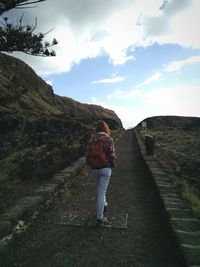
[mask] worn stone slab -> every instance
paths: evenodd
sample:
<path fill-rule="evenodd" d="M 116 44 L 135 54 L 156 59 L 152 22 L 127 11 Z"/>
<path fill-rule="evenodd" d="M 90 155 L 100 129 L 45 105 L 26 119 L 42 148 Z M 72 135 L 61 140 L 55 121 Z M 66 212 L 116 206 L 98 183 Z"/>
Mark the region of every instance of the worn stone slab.
<path fill-rule="evenodd" d="M 158 168 L 152 168 L 150 163 L 151 172 L 156 175 L 163 176 L 165 176 L 165 173 Z"/>
<path fill-rule="evenodd" d="M 53 178 L 53 182 L 58 184 L 58 186 L 63 186 L 65 182 L 65 176 L 57 176 Z"/>
<path fill-rule="evenodd" d="M 158 187 L 160 191 L 161 195 L 164 195 L 172 193 L 173 194 L 177 194 L 178 192 L 179 191 L 175 188 L 167 187 L 159 187 L 158 185 Z"/>
<path fill-rule="evenodd" d="M 165 183 L 160 183 L 162 184 L 157 184 L 158 187 L 162 189 L 162 188 L 166 189 L 165 188 L 172 190 L 176 190 L 176 187 L 174 185 Z"/>
<path fill-rule="evenodd" d="M 77 168 L 78 167 L 73 166 L 69 166 L 71 167 L 68 167 L 60 172 L 65 175 L 66 174 L 68 174 L 75 175 Z"/>
<path fill-rule="evenodd" d="M 161 192 L 162 199 L 181 199 L 180 194 L 176 193 L 178 192 L 173 193 L 165 192 Z"/>
<path fill-rule="evenodd" d="M 0 221 L 0 238 L 4 237 L 4 236 L 9 234 L 11 229 L 11 223 L 8 221 Z"/>
<path fill-rule="evenodd" d="M 173 184 L 175 183 L 173 183 L 169 180 L 163 179 L 158 178 L 160 179 L 154 179 L 157 181 L 158 185 L 162 185 L 160 186 L 164 185 L 162 186 L 168 185 L 166 186 L 177 187 Z"/>
<path fill-rule="evenodd" d="M 167 211 L 170 216 L 170 217 L 175 218 L 194 218 L 193 212 L 189 209 L 173 208 L 167 208 Z"/>
<path fill-rule="evenodd" d="M 180 200 L 167 199 L 163 199 L 164 203 L 166 203 L 167 206 L 168 204 L 171 205 L 169 204 L 176 205 L 180 205 L 182 208 L 182 205 L 184 209 L 186 206 L 186 204 Z"/>
<path fill-rule="evenodd" d="M 74 176 L 75 176 L 84 165 L 85 163 L 85 158 L 83 157 L 78 160 L 72 165 L 61 171 L 62 174 L 70 174 Z"/>
<path fill-rule="evenodd" d="M 50 198 L 55 192 L 58 186 L 59 185 L 55 184 L 51 183 L 53 184 L 47 184 L 43 185 L 38 189 L 35 191 L 35 195 L 39 195 L 43 196 L 44 200 L 46 200 Z"/>
<path fill-rule="evenodd" d="M 156 172 L 154 173 L 155 177 L 155 178 L 159 178 L 163 180 L 168 180 L 172 182 L 174 181 L 164 173 L 161 174 Z"/>
<path fill-rule="evenodd" d="M 145 148 L 144 158 L 145 158 L 147 162 L 149 162 L 153 161 L 153 156 L 151 155 L 147 155 L 146 150 Z"/>
<path fill-rule="evenodd" d="M 156 183 L 160 184 L 164 183 L 162 184 L 171 184 L 172 183 L 171 180 L 170 180 L 166 178 L 164 178 L 164 179 L 159 176 L 155 177 L 154 176 Z"/>
<path fill-rule="evenodd" d="M 182 209 L 180 208 L 184 209 L 186 206 L 185 207 L 184 203 L 174 203 L 166 201 L 164 201 L 166 208 L 166 209 L 171 208 L 177 208 Z"/>
<path fill-rule="evenodd" d="M 32 213 L 38 206 L 40 204 L 43 202 L 43 198 L 40 196 L 28 196 L 19 200 L 14 207 L 0 216 L 0 219 L 5 219 L 11 222 L 16 222 L 21 219 L 27 219 Z"/>
<path fill-rule="evenodd" d="M 181 248 L 182 248 L 187 259 L 191 266 L 192 265 L 198 265 L 200 262 L 200 246 L 193 246 L 185 244 L 181 244 Z"/>
<path fill-rule="evenodd" d="M 198 246 L 200 246 L 200 231 L 194 232 L 177 231 L 176 232 L 176 233 L 180 243 L 183 244 Z"/>
<path fill-rule="evenodd" d="M 163 196 L 163 199 L 167 201 L 178 202 L 183 202 L 183 201 L 180 196 L 176 195 L 178 196 Z"/>
<path fill-rule="evenodd" d="M 151 163 L 152 168 L 155 168 L 160 170 L 160 167 L 158 163 L 156 162 L 154 157 L 153 156 L 152 160 L 148 161 Z"/>
<path fill-rule="evenodd" d="M 71 175 L 69 173 L 65 174 L 64 173 L 62 174 L 57 174 L 53 177 L 52 182 L 53 183 L 55 183 L 59 185 L 59 186 L 63 186 L 66 182 L 70 180 Z"/>
<path fill-rule="evenodd" d="M 155 173 L 156 178 L 160 178 L 164 180 L 170 180 L 172 183 L 173 181 L 168 175 L 167 176 L 165 172 L 164 174 Z"/>
<path fill-rule="evenodd" d="M 174 198 L 170 197 L 172 198 L 168 197 L 163 197 L 163 201 L 164 200 L 167 202 L 175 203 L 180 204 L 185 204 L 185 203 L 182 199 L 177 197 L 178 198 Z"/>
<path fill-rule="evenodd" d="M 64 173 L 60 173 L 62 172 L 55 174 L 53 178 L 60 177 L 64 177 L 62 178 L 66 177 L 66 174 Z"/>
<path fill-rule="evenodd" d="M 163 197 L 175 197 L 180 198 L 180 195 L 177 190 L 175 193 L 171 192 L 163 194 Z"/>
<path fill-rule="evenodd" d="M 172 224 L 175 228 L 177 230 L 181 230 L 189 232 L 192 232 L 199 231 L 200 227 L 200 220 L 192 218 L 171 218 L 170 220 Z"/>

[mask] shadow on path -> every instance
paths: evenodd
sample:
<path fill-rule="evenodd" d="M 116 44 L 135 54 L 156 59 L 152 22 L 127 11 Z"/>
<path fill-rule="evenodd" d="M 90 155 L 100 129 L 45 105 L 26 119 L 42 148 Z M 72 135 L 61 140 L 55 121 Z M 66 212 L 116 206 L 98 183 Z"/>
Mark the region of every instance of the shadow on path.
<path fill-rule="evenodd" d="M 8 247 L 1 257 L 0 267 L 13 266 L 48 267 L 81 266 L 121 266 L 138 267 L 142 266 L 181 267 L 185 266 L 178 249 L 169 225 L 166 219 L 165 213 L 152 177 L 147 168 L 140 154 L 136 139 L 132 130 L 127 130 L 117 145 L 118 164 L 113 172 L 107 198 L 109 206 L 108 217 L 112 223 L 110 228 L 96 227 L 94 223 L 95 201 L 95 185 L 91 176 L 83 177 L 80 186 L 74 189 L 70 198 L 56 203 L 52 210 L 42 216 L 29 228 L 27 232 L 15 239 Z"/>

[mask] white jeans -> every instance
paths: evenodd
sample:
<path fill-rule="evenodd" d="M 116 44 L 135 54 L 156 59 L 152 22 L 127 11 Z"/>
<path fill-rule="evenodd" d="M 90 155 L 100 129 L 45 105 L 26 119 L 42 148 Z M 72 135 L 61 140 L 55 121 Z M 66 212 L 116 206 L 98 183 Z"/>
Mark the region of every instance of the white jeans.
<path fill-rule="evenodd" d="M 107 206 L 106 198 L 106 194 L 107 190 L 111 175 L 112 170 L 109 166 L 108 168 L 97 169 L 93 169 L 92 172 L 92 176 L 96 179 L 97 189 L 97 203 L 96 218 L 101 220 L 105 216 L 103 215 L 104 207 L 105 206 Z"/>

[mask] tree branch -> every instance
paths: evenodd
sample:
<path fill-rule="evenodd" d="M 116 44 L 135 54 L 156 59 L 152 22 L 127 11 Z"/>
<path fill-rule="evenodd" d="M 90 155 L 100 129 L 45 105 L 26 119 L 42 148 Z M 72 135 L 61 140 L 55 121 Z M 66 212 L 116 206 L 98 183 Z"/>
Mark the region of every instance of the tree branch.
<path fill-rule="evenodd" d="M 33 32 L 37 25 L 37 18 L 34 26 L 28 25 L 24 26 L 22 25 L 23 15 L 22 15 L 17 25 L 10 24 L 7 18 L 4 18 L 5 23 L 3 29 L 1 26 L 0 29 L 0 51 L 4 51 L 9 52 L 18 51 L 25 52 L 25 53 L 37 56 L 55 56 L 56 54 L 54 50 L 50 49 L 50 48 L 58 43 L 56 39 L 52 39 L 54 40 L 50 43 L 46 42 L 43 46 L 43 40 L 45 35 L 43 33 L 33 34 Z"/>
<path fill-rule="evenodd" d="M 55 37 L 51 43 L 47 42 L 43 44 L 44 40 L 43 40 L 46 35 L 54 29 L 52 29 L 45 33 L 41 33 L 35 34 L 33 33 L 37 26 L 37 18 L 35 18 L 35 25 L 24 25 L 22 24 L 24 13 L 23 13 L 19 20 L 16 24 L 10 23 L 8 18 L 6 17 L 3 18 L 4 22 L 0 22 L 1 26 L 0 27 L 0 51 L 4 51 L 8 52 L 19 51 L 32 55 L 37 56 L 55 56 L 56 54 L 54 50 L 49 48 L 58 44 L 57 39 L 56 41 Z M 29 5 L 45 1 L 46 0 L 0 0 L 0 16 L 5 12 L 10 10 L 14 8 L 22 9 L 23 8 L 33 8 L 26 5 Z"/>

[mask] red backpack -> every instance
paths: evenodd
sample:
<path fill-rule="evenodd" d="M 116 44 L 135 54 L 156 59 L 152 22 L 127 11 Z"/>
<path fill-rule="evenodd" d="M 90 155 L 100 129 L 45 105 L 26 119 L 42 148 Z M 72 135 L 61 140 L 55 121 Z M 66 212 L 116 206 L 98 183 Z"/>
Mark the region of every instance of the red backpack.
<path fill-rule="evenodd" d="M 107 163 L 107 160 L 106 155 L 104 151 L 104 146 L 102 142 L 93 142 L 91 146 L 88 153 L 87 160 L 87 164 L 93 169 L 97 168 L 96 169 L 104 167 L 106 167 Z"/>

